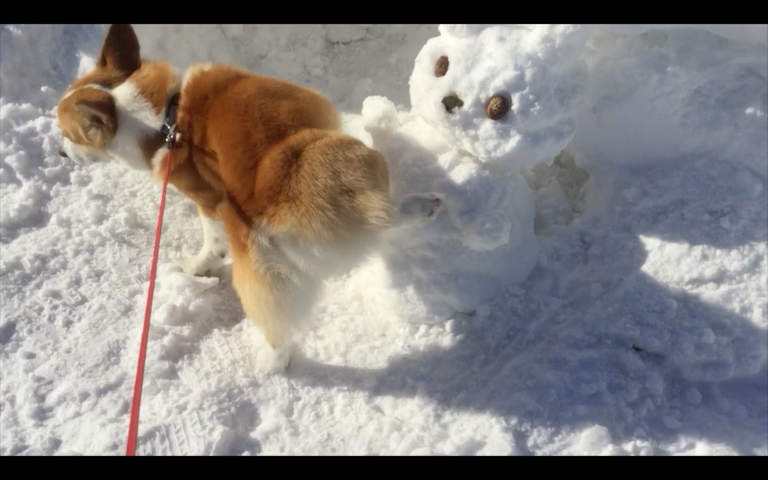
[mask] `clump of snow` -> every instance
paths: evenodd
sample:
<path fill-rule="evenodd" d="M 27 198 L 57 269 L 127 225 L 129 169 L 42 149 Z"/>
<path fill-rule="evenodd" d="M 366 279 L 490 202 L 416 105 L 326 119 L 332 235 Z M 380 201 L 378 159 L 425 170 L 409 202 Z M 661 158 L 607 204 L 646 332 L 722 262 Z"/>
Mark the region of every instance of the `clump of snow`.
<path fill-rule="evenodd" d="M 169 59 L 182 68 L 193 61 L 228 61 L 320 89 L 344 110 L 344 129 L 385 153 L 392 167 L 392 188 L 404 218 L 421 204 L 412 199 L 435 193 L 444 203 L 433 219 L 408 222 L 392 232 L 387 249 L 349 274 L 328 281 L 309 330 L 284 375 L 261 377 L 254 368 L 265 345 L 256 327 L 244 317 L 224 264 L 212 277 L 194 278 L 179 272 L 173 262 L 197 251 L 202 240 L 195 207 L 169 188 L 152 319 L 138 448 L 145 455 L 363 454 L 434 455 L 768 455 L 768 290 L 768 162 L 766 25 L 578 25 L 574 26 L 410 25 L 149 25 L 137 27 L 145 56 Z M 86 169 L 58 156 L 58 134 L 52 109 L 64 88 L 93 62 L 105 30 L 103 25 L 3 25 L 0 30 L 0 435 L 1 455 L 123 454 L 160 189 L 144 175 L 108 163 Z M 499 86 L 520 97 L 512 106 L 515 122 L 487 129 L 484 112 L 458 123 L 427 108 L 441 85 L 424 53 L 440 45 L 455 49 L 449 68 L 474 65 L 463 80 L 442 77 L 469 106 Z M 499 77 L 487 76 L 491 64 L 498 66 Z M 424 88 L 408 90 L 409 77 Z M 496 51 L 478 40 L 499 42 Z"/>
<path fill-rule="evenodd" d="M 611 443 L 611 435 L 607 428 L 597 425 L 585 429 L 581 434 L 578 445 L 579 453 L 584 454 L 601 454 Z"/>

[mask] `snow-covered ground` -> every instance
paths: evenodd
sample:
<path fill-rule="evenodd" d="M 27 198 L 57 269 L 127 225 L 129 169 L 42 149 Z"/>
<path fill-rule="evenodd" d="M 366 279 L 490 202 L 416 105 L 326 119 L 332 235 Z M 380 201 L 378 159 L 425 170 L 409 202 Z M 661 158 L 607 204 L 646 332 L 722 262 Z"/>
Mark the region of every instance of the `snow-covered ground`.
<path fill-rule="evenodd" d="M 258 374 L 256 362 L 264 340 L 241 311 L 225 268 L 216 277 L 197 279 L 182 275 L 173 262 L 198 250 L 202 239 L 194 206 L 169 189 L 147 362 L 139 439 L 141 455 L 348 454 L 400 455 L 705 454 L 768 455 L 768 191 L 768 27 L 764 25 L 618 25 L 558 27 L 523 25 L 499 32 L 476 26 L 401 25 L 138 25 L 143 55 L 171 60 L 180 67 L 197 60 L 232 62 L 320 89 L 344 110 L 346 130 L 388 154 L 396 199 L 417 191 L 437 191 L 446 199 L 446 210 L 432 222 L 392 234 L 389 248 L 349 274 L 329 281 L 312 323 L 284 375 Z M 59 157 L 54 107 L 63 89 L 91 64 L 106 31 L 103 25 L 2 25 L 0 45 L 0 455 L 123 454 L 160 189 L 143 174 L 111 163 L 85 168 Z M 514 121 L 489 124 L 474 100 L 499 87 L 511 94 Z M 449 88 L 466 102 L 455 116 L 445 116 L 437 103 Z M 436 80 L 431 69 L 438 50 L 450 58 L 449 74 Z"/>

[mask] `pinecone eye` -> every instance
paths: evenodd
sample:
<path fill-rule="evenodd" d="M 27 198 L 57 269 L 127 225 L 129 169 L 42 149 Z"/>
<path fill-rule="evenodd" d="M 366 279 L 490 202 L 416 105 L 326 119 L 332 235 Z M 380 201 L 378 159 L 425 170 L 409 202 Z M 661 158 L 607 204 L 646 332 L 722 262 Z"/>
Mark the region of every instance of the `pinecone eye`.
<path fill-rule="evenodd" d="M 435 64 L 434 73 L 436 77 L 443 77 L 447 73 L 449 65 L 449 61 L 447 56 L 442 56 L 438 58 Z"/>
<path fill-rule="evenodd" d="M 511 107 L 511 102 L 505 97 L 501 95 L 496 95 L 489 100 L 486 106 L 486 114 L 490 119 L 495 120 L 499 120 L 503 118 L 509 111 Z"/>

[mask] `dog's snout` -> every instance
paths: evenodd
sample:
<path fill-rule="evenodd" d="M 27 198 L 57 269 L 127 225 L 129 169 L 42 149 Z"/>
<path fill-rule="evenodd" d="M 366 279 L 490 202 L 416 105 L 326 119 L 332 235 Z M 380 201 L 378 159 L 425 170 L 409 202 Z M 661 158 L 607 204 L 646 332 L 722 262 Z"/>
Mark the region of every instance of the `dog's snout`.
<path fill-rule="evenodd" d="M 453 113 L 455 108 L 459 108 L 463 106 L 463 102 L 457 95 L 452 94 L 443 98 L 441 103 L 443 104 L 445 108 L 448 113 Z"/>
<path fill-rule="evenodd" d="M 61 157 L 68 158 L 68 156 L 65 151 L 64 151 L 62 147 L 59 147 L 59 154 Z"/>

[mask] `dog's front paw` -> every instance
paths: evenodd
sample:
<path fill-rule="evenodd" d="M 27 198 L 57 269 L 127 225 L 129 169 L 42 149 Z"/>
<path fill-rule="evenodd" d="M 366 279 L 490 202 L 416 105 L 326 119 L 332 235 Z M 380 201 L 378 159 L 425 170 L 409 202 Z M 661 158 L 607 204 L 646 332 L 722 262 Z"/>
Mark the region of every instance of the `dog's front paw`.
<path fill-rule="evenodd" d="M 205 276 L 224 265 L 223 257 L 210 252 L 204 254 L 200 254 L 188 257 L 179 262 L 178 263 L 184 273 L 195 276 Z"/>

